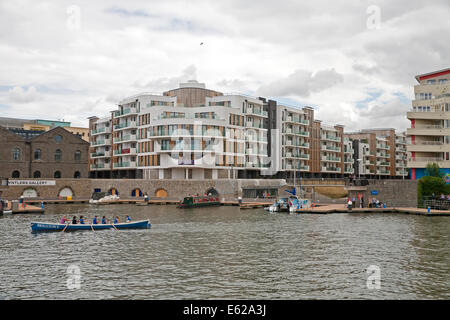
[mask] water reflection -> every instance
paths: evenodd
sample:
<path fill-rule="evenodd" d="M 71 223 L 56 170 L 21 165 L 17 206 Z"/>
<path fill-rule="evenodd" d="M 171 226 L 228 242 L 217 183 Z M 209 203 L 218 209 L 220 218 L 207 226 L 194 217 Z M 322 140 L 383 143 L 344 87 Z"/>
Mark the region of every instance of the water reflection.
<path fill-rule="evenodd" d="M 218 299 L 370 299 L 449 298 L 449 242 L 450 226 L 447 217 L 428 217 L 393 214 L 358 214 L 304 215 L 270 214 L 260 209 L 240 211 L 238 207 L 220 207 L 182 210 L 171 206 L 137 206 L 131 205 L 47 205 L 45 215 L 4 216 L 0 221 L 0 285 L 3 297 L 33 299 Z M 30 221 L 58 221 L 61 216 L 83 215 L 91 218 L 95 215 L 111 217 L 118 215 L 123 219 L 127 213 L 135 220 L 150 219 L 153 228 L 146 230 L 134 230 L 31 234 Z M 370 264 L 381 268 L 381 290 L 368 290 L 366 283 L 368 276 L 365 271 Z M 80 289 L 72 290 L 67 289 L 68 265 L 78 265 L 81 273 Z"/>

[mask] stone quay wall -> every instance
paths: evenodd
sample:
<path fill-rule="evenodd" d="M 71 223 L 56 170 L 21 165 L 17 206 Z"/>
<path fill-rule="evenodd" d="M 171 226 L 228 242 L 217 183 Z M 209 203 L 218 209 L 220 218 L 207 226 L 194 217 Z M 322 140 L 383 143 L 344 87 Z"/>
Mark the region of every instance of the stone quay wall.
<path fill-rule="evenodd" d="M 235 200 L 243 195 L 242 188 L 260 188 L 265 187 L 276 188 L 281 196 L 286 188 L 286 182 L 282 179 L 275 179 L 271 180 L 265 179 L 239 179 L 193 180 L 123 179 L 54 179 L 56 185 L 18 185 L 0 186 L 0 194 L 2 199 L 11 200 L 17 199 L 28 189 L 35 189 L 38 198 L 48 200 L 57 199 L 63 189 L 69 188 L 73 195 L 73 199 L 90 199 L 94 190 L 99 190 L 105 192 L 115 189 L 121 199 L 134 199 L 133 190 L 139 189 L 143 193 L 147 193 L 150 198 L 155 198 L 162 190 L 168 199 L 182 200 L 185 196 L 207 193 L 212 188 L 218 192 L 219 196 L 222 201 Z M 25 180 L 53 180 L 51 179 L 22 179 Z M 134 195 L 139 194 L 134 191 Z"/>
<path fill-rule="evenodd" d="M 107 192 L 114 188 L 122 199 L 131 199 L 136 196 L 140 197 L 138 193 L 132 191 L 138 189 L 143 193 L 147 193 L 151 199 L 163 195 L 168 199 L 179 200 L 186 196 L 206 193 L 213 188 L 218 192 L 219 198 L 223 201 L 235 200 L 239 197 L 243 197 L 243 189 L 248 188 L 260 189 L 266 187 L 278 190 L 278 196 L 287 196 L 286 189 L 291 189 L 293 185 L 288 185 L 284 179 L 241 179 L 191 180 L 127 179 L 54 179 L 56 185 L 28 186 L 16 185 L 4 186 L 0 185 L 0 195 L 3 199 L 12 200 L 17 199 L 28 189 L 35 189 L 38 198 L 48 200 L 57 199 L 62 190 L 69 188 L 73 194 L 73 199 L 90 199 L 92 194 L 96 190 Z M 391 207 L 417 207 L 417 181 L 411 180 L 369 180 L 369 186 L 346 186 L 339 181 L 339 185 L 348 190 L 348 196 L 356 198 L 358 194 L 363 194 L 366 207 L 370 198 L 375 198 Z M 334 179 L 326 180 L 316 181 L 301 181 L 306 191 L 313 185 L 328 185 L 337 183 Z M 23 179 L 27 180 L 51 180 L 49 179 Z M 310 197 L 310 193 L 306 192 L 306 197 Z M 373 196 L 372 191 L 378 193 Z"/>
<path fill-rule="evenodd" d="M 356 197 L 358 193 L 363 194 L 364 198 L 364 205 L 366 208 L 370 199 L 374 198 L 383 203 L 387 203 L 387 207 L 417 207 L 417 180 L 387 180 L 369 180 L 369 185 L 362 187 L 348 187 L 350 197 Z M 359 206 L 359 201 L 357 201 L 357 206 Z"/>

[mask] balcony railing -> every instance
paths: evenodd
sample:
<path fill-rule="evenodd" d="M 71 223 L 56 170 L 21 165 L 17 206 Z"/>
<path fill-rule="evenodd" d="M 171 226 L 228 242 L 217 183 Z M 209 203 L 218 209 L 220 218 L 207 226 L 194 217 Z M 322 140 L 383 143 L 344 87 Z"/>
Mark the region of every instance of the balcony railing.
<path fill-rule="evenodd" d="M 121 123 L 114 125 L 114 129 L 119 130 L 117 129 L 130 128 L 135 128 L 136 126 L 136 122 L 132 121 L 131 122 L 123 123 Z"/>
<path fill-rule="evenodd" d="M 114 168 L 128 168 L 128 167 L 132 168 L 136 167 L 136 162 L 122 162 L 118 163 L 114 163 Z"/>
<path fill-rule="evenodd" d="M 339 137 L 328 135 L 322 135 L 322 140 L 330 140 L 338 142 L 342 141 L 341 140 L 341 138 Z"/>
<path fill-rule="evenodd" d="M 110 144 L 110 140 L 108 139 L 104 140 L 100 140 L 94 141 L 91 143 L 93 146 L 103 145 L 107 144 L 106 145 Z"/>
<path fill-rule="evenodd" d="M 340 152 L 341 150 L 341 148 L 327 145 L 328 146 L 322 146 L 321 150 L 333 151 Z"/>
<path fill-rule="evenodd" d="M 110 169 L 110 164 L 108 163 L 103 163 L 99 164 L 91 164 L 90 167 L 91 170 L 100 169 Z"/>
<path fill-rule="evenodd" d="M 335 167 L 337 168 L 331 167 L 322 167 L 322 171 L 327 171 L 336 172 L 340 172 L 341 170 L 341 168 Z"/>
<path fill-rule="evenodd" d="M 408 161 L 413 162 L 434 162 L 447 161 L 443 158 L 431 157 L 417 157 L 413 158 L 408 158 Z"/>
<path fill-rule="evenodd" d="M 114 138 L 114 142 L 116 143 L 118 142 L 131 141 L 135 141 L 136 139 L 136 135 L 125 135 L 121 137 L 118 137 Z"/>

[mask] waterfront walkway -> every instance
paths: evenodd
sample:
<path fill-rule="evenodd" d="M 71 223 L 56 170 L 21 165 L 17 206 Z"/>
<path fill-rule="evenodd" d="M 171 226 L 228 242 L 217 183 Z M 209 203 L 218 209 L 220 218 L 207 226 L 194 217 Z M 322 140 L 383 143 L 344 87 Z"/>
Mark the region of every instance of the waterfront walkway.
<path fill-rule="evenodd" d="M 430 210 L 430 214 L 427 209 L 419 208 L 396 207 L 380 208 L 352 208 L 351 212 L 347 208 L 345 204 L 331 204 L 329 205 L 323 205 L 308 209 L 301 209 L 296 211 L 297 213 L 302 214 L 320 214 L 343 213 L 399 213 L 420 215 L 433 216 L 450 216 L 450 211 L 444 210 Z"/>
<path fill-rule="evenodd" d="M 450 216 L 450 210 L 437 210 L 431 209 L 429 214 L 427 209 L 407 207 L 370 208 L 352 208 L 351 212 L 347 208 L 345 204 L 327 204 L 325 205 L 318 205 L 312 208 L 306 209 L 300 209 L 295 211 L 300 214 L 321 214 L 344 213 L 399 213 L 420 215 L 433 216 Z M 132 199 L 123 199 L 99 202 L 94 205 L 128 204 L 145 205 L 175 205 L 180 201 L 176 199 L 150 199 L 147 204 L 141 198 L 136 198 Z M 268 207 L 273 203 L 273 199 L 243 199 L 241 204 L 237 201 L 221 201 L 222 205 L 231 206 L 238 206 L 242 209 L 251 209 Z M 89 199 L 74 199 L 70 200 L 54 199 L 48 200 L 25 200 L 27 207 L 31 209 L 29 204 L 35 203 L 39 204 L 43 201 L 45 205 L 49 203 L 58 204 L 83 203 L 89 203 Z"/>

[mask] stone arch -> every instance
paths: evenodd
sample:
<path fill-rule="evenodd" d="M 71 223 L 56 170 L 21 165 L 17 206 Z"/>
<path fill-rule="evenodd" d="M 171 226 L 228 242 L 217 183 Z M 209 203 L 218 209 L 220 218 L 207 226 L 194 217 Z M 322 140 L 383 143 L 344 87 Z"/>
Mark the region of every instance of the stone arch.
<path fill-rule="evenodd" d="M 164 189 L 164 188 L 160 188 L 156 190 L 155 195 L 157 197 L 162 198 L 166 198 L 168 195 L 167 190 Z"/>
<path fill-rule="evenodd" d="M 109 189 L 108 192 L 110 195 L 115 195 L 119 196 L 119 190 L 118 192 L 117 188 L 113 187 Z"/>
<path fill-rule="evenodd" d="M 206 195 L 210 195 L 211 193 L 211 196 L 216 197 L 220 196 L 219 195 L 219 192 L 214 188 L 213 187 L 209 188 L 206 192 L 205 191 Z"/>
<path fill-rule="evenodd" d="M 138 188 L 134 188 L 131 192 L 131 196 L 134 197 L 143 197 L 143 192 Z"/>
<path fill-rule="evenodd" d="M 66 186 L 62 188 L 61 188 L 58 193 L 58 197 L 66 197 L 68 196 L 73 197 L 74 194 L 73 191 L 70 187 Z"/>
<path fill-rule="evenodd" d="M 38 193 L 36 189 L 31 187 L 28 187 L 23 190 L 22 195 L 25 198 L 37 198 L 39 196 Z"/>

